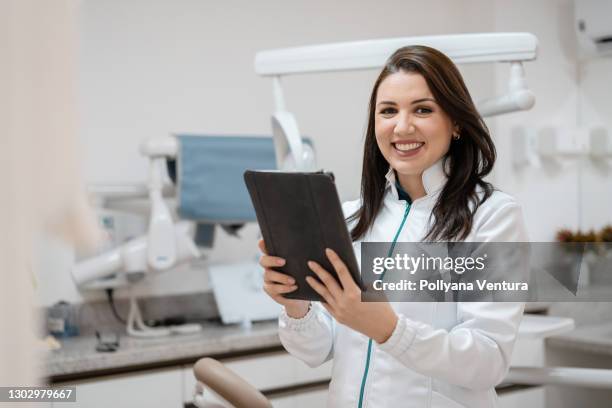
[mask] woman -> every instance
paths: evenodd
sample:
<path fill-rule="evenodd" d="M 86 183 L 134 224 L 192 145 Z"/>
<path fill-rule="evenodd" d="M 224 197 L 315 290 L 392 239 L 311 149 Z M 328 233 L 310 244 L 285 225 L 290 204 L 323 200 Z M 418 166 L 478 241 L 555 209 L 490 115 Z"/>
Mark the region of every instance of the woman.
<path fill-rule="evenodd" d="M 329 407 L 491 407 L 496 405 L 495 385 L 501 382 L 507 372 L 523 309 L 522 303 L 411 303 L 361 302 L 360 290 L 351 279 L 343 262 L 331 249 L 326 253 L 341 281 L 341 286 L 318 264 L 309 261 L 309 266 L 321 281 L 309 278 L 308 282 L 326 301 L 319 303 L 286 299 L 281 295 L 297 289 L 292 278 L 272 269 L 283 264 L 285 260 L 266 255 L 264 242 L 260 242 L 266 292 L 285 309 L 279 320 L 281 342 L 289 352 L 313 367 L 333 358 L 333 370 L 328 401 Z M 496 155 L 492 140 L 455 65 L 441 52 L 425 46 L 410 46 L 399 49 L 390 57 L 375 83 L 371 96 L 362 172 L 361 199 L 343 204 L 358 260 L 361 242 L 373 241 L 398 242 L 448 241 L 493 242 L 528 241 L 521 208 L 511 196 L 496 190 L 482 179 L 492 170 Z"/>

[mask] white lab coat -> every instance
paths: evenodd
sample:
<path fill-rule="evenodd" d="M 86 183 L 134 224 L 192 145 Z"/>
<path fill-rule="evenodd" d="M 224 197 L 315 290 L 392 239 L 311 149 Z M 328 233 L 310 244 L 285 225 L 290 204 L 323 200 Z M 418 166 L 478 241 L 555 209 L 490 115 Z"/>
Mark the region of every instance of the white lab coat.
<path fill-rule="evenodd" d="M 363 407 L 451 407 L 488 408 L 496 406 L 497 396 L 494 388 L 506 375 L 524 307 L 524 303 L 462 302 L 399 302 L 391 304 L 399 316 L 398 323 L 390 338 L 382 345 L 373 341 L 367 380 L 364 387 Z M 282 313 L 279 319 L 279 333 L 282 344 L 292 354 L 313 368 L 333 358 L 333 368 L 327 406 L 335 408 L 357 408 L 365 365 L 369 338 L 362 334 L 336 322 L 320 304 L 315 303 L 307 315 L 300 319 L 293 319 Z M 520 205 L 509 195 L 496 190 L 491 197 L 480 206 L 475 214 L 472 231 L 465 241 L 478 242 L 527 242 L 528 238 Z M 428 231 L 428 218 L 446 179 L 441 160 L 424 172 L 423 179 L 426 195 L 413 202 L 398 242 L 419 242 Z M 389 170 L 383 206 L 370 232 L 364 237 L 363 241 L 391 242 L 404 215 L 406 204 L 398 199 L 393 171 Z M 351 215 L 359 206 L 359 200 L 343 204 L 344 215 Z M 360 243 L 355 241 L 354 250 L 360 262 Z"/>

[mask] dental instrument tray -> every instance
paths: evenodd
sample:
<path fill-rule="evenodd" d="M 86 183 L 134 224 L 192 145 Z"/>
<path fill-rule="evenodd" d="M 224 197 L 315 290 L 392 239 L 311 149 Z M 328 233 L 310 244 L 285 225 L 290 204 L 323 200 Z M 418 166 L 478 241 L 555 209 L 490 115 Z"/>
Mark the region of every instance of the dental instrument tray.
<path fill-rule="evenodd" d="M 364 290 L 352 244 L 335 185 L 333 174 L 325 172 L 299 172 L 257 171 L 247 170 L 243 175 L 269 255 L 283 257 L 286 261 L 285 265 L 275 269 L 294 278 L 298 287 L 295 291 L 284 295 L 285 298 L 321 301 L 321 297 L 305 280 L 306 276 L 317 278 L 307 265 L 308 260 L 316 261 L 339 281 L 335 271 L 325 254 L 325 248 L 331 248 L 337 253 L 347 266 L 355 282 Z"/>

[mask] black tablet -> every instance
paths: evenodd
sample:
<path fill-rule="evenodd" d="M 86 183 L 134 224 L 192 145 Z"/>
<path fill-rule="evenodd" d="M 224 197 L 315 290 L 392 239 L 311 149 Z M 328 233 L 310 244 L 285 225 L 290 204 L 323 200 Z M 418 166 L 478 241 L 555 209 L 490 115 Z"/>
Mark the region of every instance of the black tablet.
<path fill-rule="evenodd" d="M 286 260 L 286 265 L 275 269 L 291 276 L 296 280 L 297 290 L 284 296 L 291 299 L 314 300 L 323 300 L 305 280 L 306 276 L 317 277 L 307 266 L 307 260 L 315 260 L 338 280 L 334 269 L 325 254 L 325 248 L 331 248 L 338 254 L 347 266 L 355 282 L 363 289 L 357 263 L 334 181 L 333 174 L 321 172 L 309 173 L 247 170 L 244 174 L 245 182 L 251 198 L 266 247 L 270 255 L 281 257 Z"/>

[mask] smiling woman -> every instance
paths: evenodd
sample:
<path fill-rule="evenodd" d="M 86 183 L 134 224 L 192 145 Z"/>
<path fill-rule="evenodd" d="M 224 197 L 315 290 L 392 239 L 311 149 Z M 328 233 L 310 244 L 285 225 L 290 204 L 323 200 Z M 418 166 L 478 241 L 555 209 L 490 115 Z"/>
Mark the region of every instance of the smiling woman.
<path fill-rule="evenodd" d="M 452 132 L 458 132 L 457 125 L 453 126 L 450 118 L 437 104 L 431 93 L 423 76 L 417 73 L 405 72 L 400 71 L 387 77 L 380 85 L 378 90 L 375 119 L 375 131 L 377 144 L 384 158 L 395 170 L 402 188 L 414 199 L 424 196 L 425 192 L 420 182 L 422 172 L 431 166 L 448 151 Z"/>
<path fill-rule="evenodd" d="M 329 407 L 395 407 L 406 406 L 490 408 L 496 405 L 495 385 L 501 382 L 506 375 L 524 304 L 482 302 L 408 303 L 362 300 L 360 288 L 353 281 L 345 263 L 331 248 L 326 254 L 338 277 L 339 282 L 317 262 L 308 262 L 308 266 L 319 279 L 308 277 L 306 282 L 325 300 L 321 303 L 287 299 L 282 295 L 297 290 L 296 281 L 273 269 L 286 261 L 266 254 L 265 243 L 259 242 L 262 253 L 260 263 L 264 268 L 264 290 L 285 308 L 279 319 L 279 337 L 288 351 L 312 367 L 332 358 L 334 365 L 328 400 Z M 498 242 L 528 241 L 521 208 L 511 196 L 497 190 L 482 179 L 491 171 L 495 158 L 495 149 L 488 131 L 476 109 L 458 70 L 448 57 L 436 50 L 425 46 L 409 46 L 397 50 L 388 60 L 374 85 L 370 99 L 368 125 L 365 141 L 360 199 L 343 204 L 355 251 L 359 255 L 362 242 L 392 242 L 386 258 L 392 258 L 396 242 L 449 241 Z"/>

